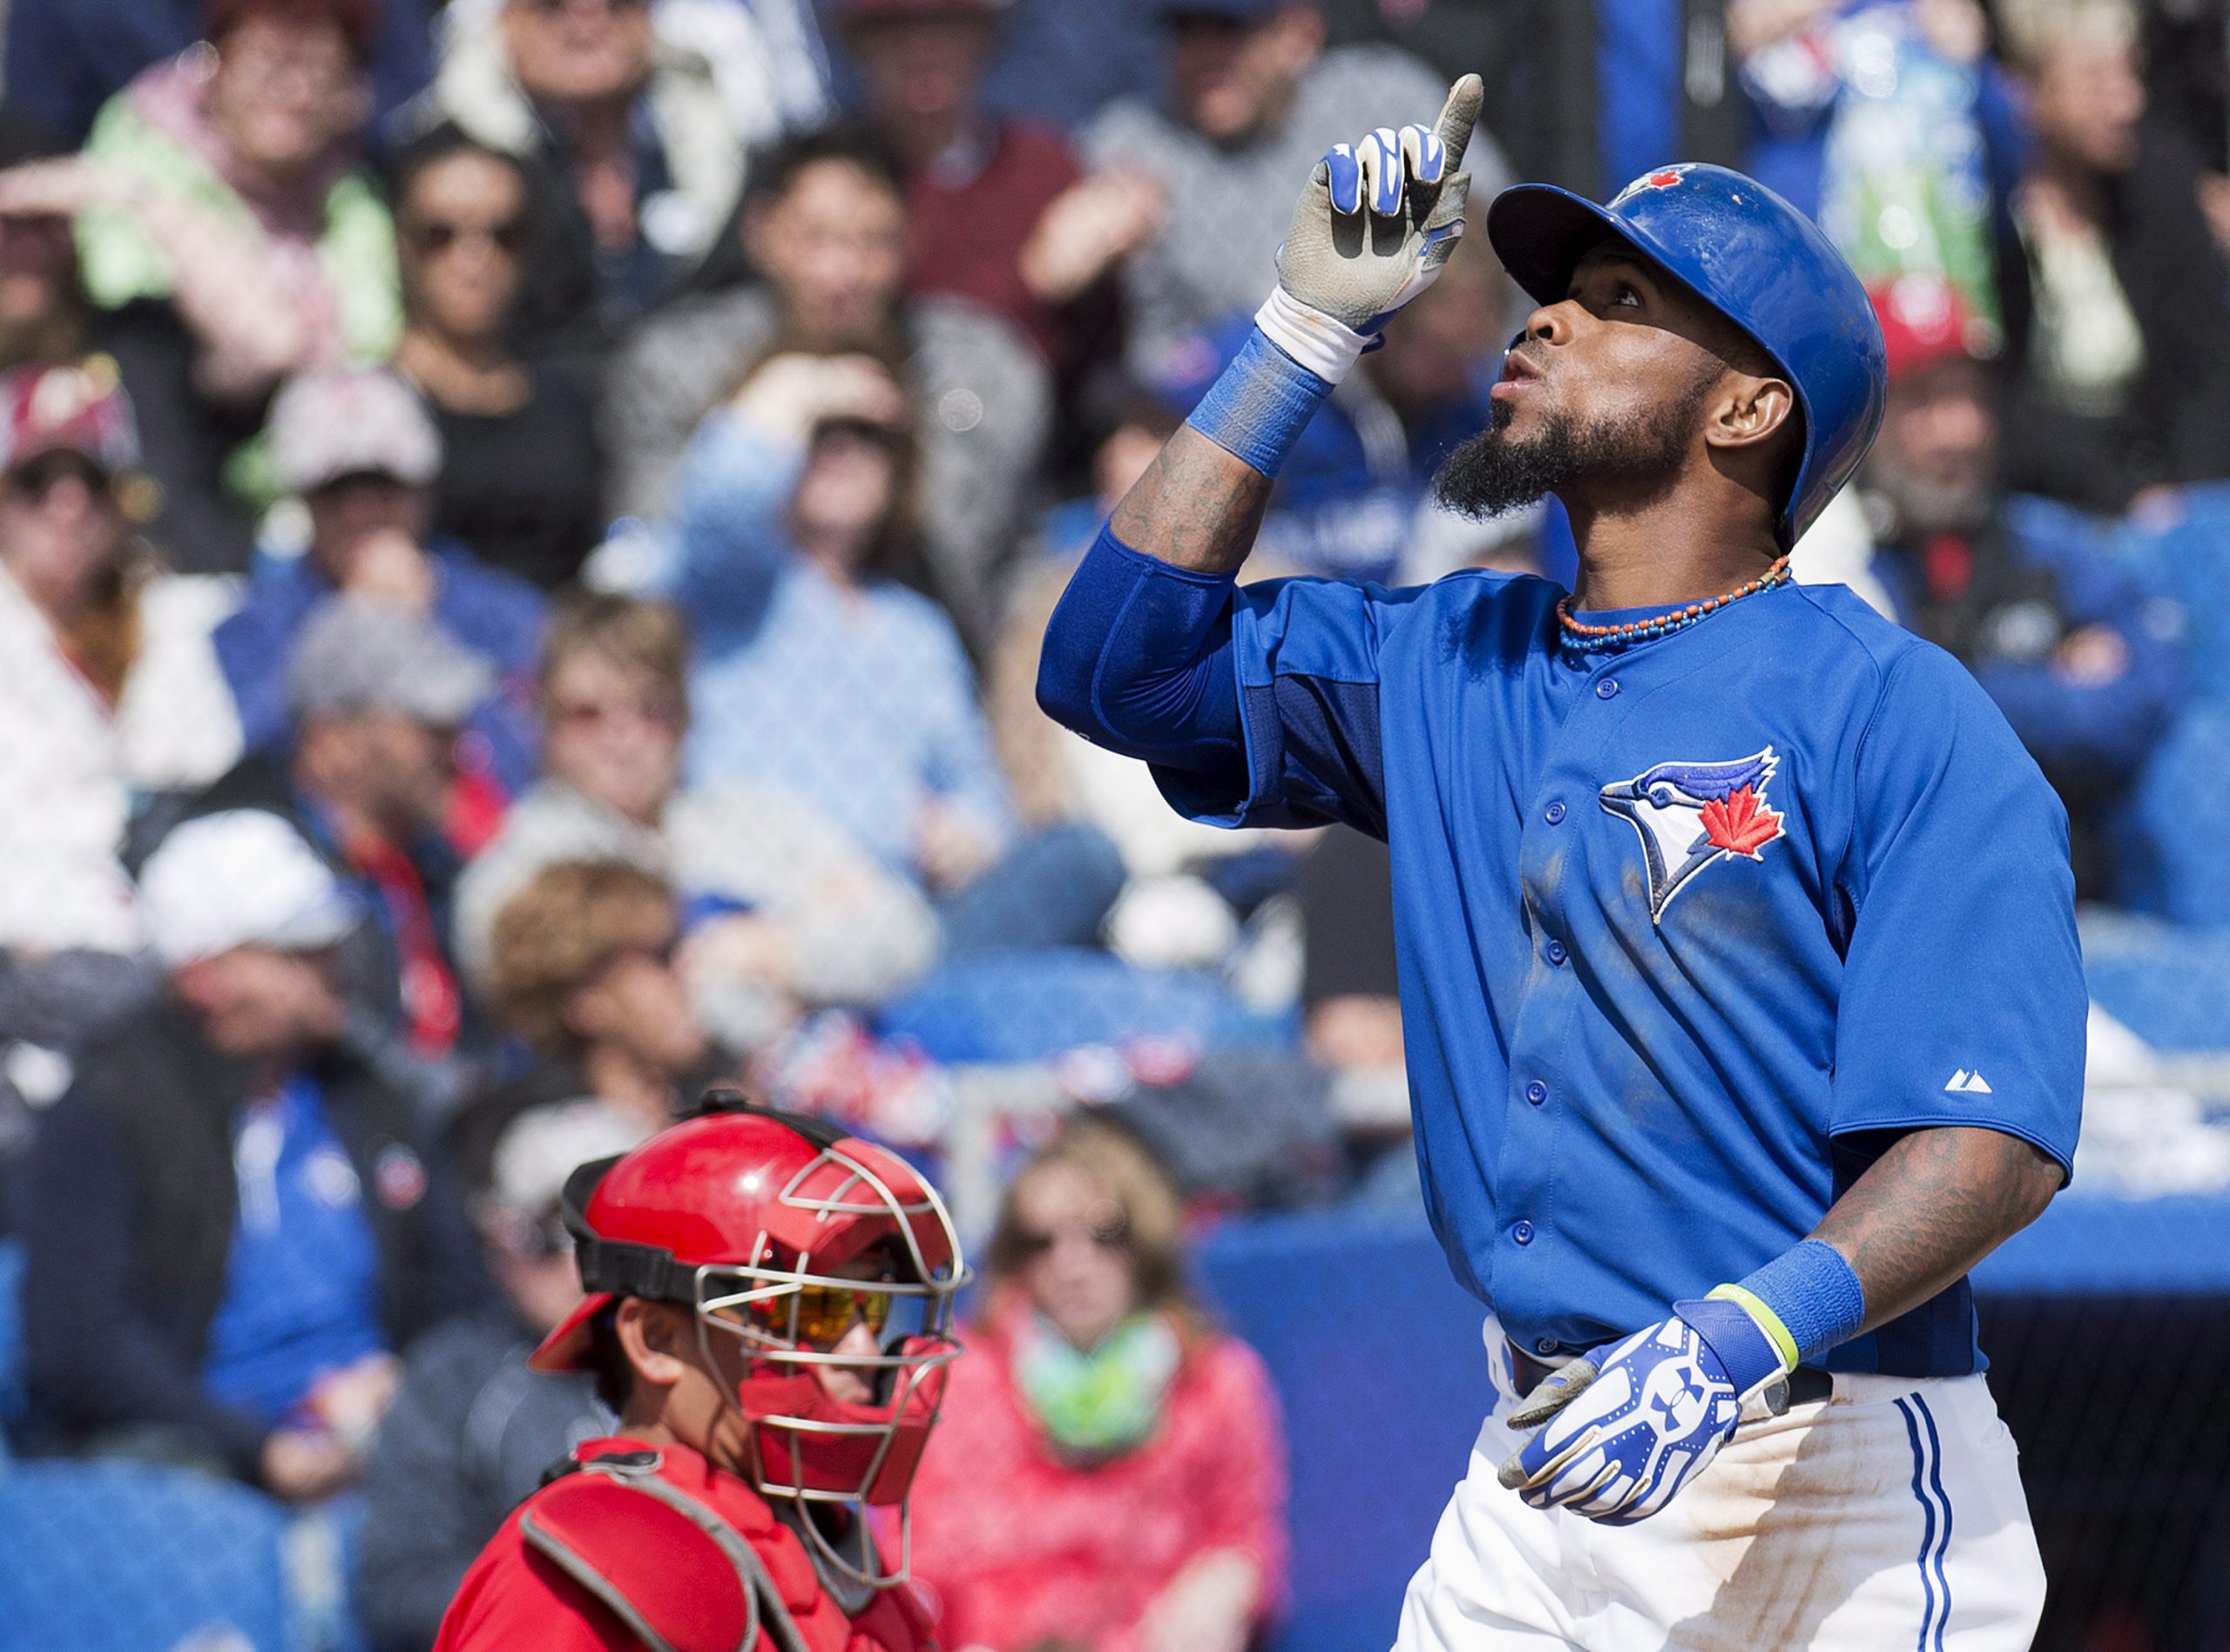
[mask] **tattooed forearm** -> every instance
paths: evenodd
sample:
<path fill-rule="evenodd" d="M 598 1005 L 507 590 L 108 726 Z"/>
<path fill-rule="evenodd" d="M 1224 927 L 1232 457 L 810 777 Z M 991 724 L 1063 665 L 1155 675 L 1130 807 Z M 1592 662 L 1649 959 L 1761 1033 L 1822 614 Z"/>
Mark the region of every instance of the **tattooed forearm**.
<path fill-rule="evenodd" d="M 2038 1149 L 2014 1136 L 1988 1129 L 1946 1127 L 1916 1130 L 1895 1143 L 1835 1204 L 1811 1237 L 1833 1245 L 1849 1261 L 1864 1287 L 1868 1331 L 1919 1305 L 1952 1284 L 2000 1244 L 2038 1217 L 2063 1183 L 2059 1166 Z"/>
<path fill-rule="evenodd" d="M 1237 568 L 1245 559 L 1257 533 L 1271 485 L 1268 479 L 1188 425 L 1179 428 L 1114 512 L 1111 523 L 1115 536 L 1126 545 L 1181 568 L 1206 573 L 1223 573 Z"/>

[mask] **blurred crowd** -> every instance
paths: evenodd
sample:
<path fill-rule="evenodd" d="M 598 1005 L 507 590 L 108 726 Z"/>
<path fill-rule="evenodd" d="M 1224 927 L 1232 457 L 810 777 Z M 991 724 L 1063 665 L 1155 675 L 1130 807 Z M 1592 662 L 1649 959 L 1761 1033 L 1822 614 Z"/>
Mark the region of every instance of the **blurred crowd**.
<path fill-rule="evenodd" d="M 2219 769 L 2230 747 L 2230 125 L 2221 12 L 2188 0 L 8 0 L 0 124 L 0 1236 L 21 1245 L 27 1400 L 5 1419 L 17 1451 L 125 1455 L 230 1474 L 295 1504 L 359 1499 L 360 1611 L 376 1645 L 422 1649 L 470 1557 L 551 1458 L 605 1427 L 586 1379 L 528 1374 L 522 1355 L 576 1295 L 557 1197 L 570 1167 L 641 1140 L 709 1081 L 839 1122 L 941 1170 L 990 1261 L 917 1505 L 918 1570 L 943 1606 L 947 1644 L 983 1652 L 1240 1652 L 1274 1620 L 1283 1583 L 1282 1449 L 1263 1369 L 1186 1295 L 1183 1236 L 1226 1210 L 1416 1202 L 1384 849 L 1353 833 L 1220 833 L 1178 819 L 1143 771 L 1057 728 L 1034 704 L 1037 639 L 1073 559 L 1244 338 L 1301 182 L 1330 144 L 1430 115 L 1457 73 L 1488 78 L 1474 211 L 1517 175 L 1604 195 L 1672 158 L 1741 165 L 1817 216 L 1874 291 L 1889 347 L 1890 412 L 1865 471 L 1797 550 L 1799 577 L 1843 583 L 1970 667 L 2065 799 L 2081 895 L 2179 925 L 2230 925 Z M 1274 491 L 1251 572 L 1410 583 L 1477 564 L 1571 579 L 1571 537 L 1555 504 L 1479 523 L 1435 503 L 1437 467 L 1477 428 L 1523 307 L 1478 235 L 1316 418 Z"/>

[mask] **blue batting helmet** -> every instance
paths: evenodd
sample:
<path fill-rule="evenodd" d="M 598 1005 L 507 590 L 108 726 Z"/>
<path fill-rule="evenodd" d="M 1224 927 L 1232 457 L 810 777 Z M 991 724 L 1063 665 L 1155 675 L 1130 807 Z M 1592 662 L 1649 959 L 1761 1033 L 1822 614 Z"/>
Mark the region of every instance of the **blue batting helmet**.
<path fill-rule="evenodd" d="M 1512 277 L 1534 300 L 1551 305 L 1569 297 L 1571 276 L 1585 252 L 1606 239 L 1625 244 L 1747 334 L 1770 356 L 1793 387 L 1802 421 L 1802 459 L 1776 527 L 1783 547 L 1793 543 L 1857 466 L 1882 423 L 1887 383 L 1885 348 L 1877 318 L 1858 277 L 1814 225 L 1775 192 L 1739 172 L 1705 163 L 1682 163 L 1658 169 L 1632 182 L 1605 207 L 1551 185 L 1523 185 L 1505 190 L 1492 203 L 1486 223 L 1491 246 Z"/>

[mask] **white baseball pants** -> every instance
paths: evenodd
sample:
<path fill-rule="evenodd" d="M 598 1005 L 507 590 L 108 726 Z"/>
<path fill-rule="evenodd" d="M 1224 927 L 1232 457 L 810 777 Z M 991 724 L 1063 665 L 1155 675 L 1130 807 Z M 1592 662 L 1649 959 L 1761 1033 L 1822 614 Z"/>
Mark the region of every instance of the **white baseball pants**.
<path fill-rule="evenodd" d="M 2016 1450 L 1982 1376 L 1929 1379 L 1836 1375 L 1832 1397 L 1773 1418 L 1754 1404 L 1734 1438 L 1664 1512 L 1633 1527 L 1603 1527 L 1563 1510 L 1536 1511 L 1497 1482 L 1497 1467 L 1523 1439 L 1502 1422 L 1517 1399 L 1502 1329 L 1490 1318 L 1484 1329 L 1497 1399 L 1404 1601 L 1394 1652 L 2027 1652 L 2041 1613 L 2046 1583 L 2017 1470 Z"/>

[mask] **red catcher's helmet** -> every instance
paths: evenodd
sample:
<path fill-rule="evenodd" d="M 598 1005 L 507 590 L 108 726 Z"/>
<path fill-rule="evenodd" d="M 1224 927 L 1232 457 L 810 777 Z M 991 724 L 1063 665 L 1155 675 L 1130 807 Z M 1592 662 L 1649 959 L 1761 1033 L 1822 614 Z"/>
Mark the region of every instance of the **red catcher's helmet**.
<path fill-rule="evenodd" d="M 902 1553 L 895 1570 L 835 1550 L 810 1518 L 798 1523 L 828 1561 L 861 1582 L 883 1587 L 904 1581 L 909 1567 L 905 1499 L 943 1398 L 946 1366 L 959 1350 L 950 1335 L 953 1295 L 967 1277 L 951 1218 L 936 1190 L 898 1156 L 815 1119 L 752 1108 L 732 1092 L 713 1091 L 700 1114 L 667 1129 L 624 1156 L 580 1166 L 565 1189 L 564 1212 L 587 1296 L 530 1357 L 532 1368 L 551 1372 L 589 1369 L 591 1319 L 618 1298 L 634 1296 L 690 1306 L 709 1369 L 727 1368 L 713 1353 L 714 1333 L 741 1344 L 743 1372 L 732 1398 L 753 1426 L 760 1492 L 795 1501 L 901 1505 Z M 837 1353 L 800 1338 L 798 1305 L 806 1292 L 849 1292 L 875 1325 L 900 1322 L 875 1354 Z M 817 1372 L 840 1366 L 872 1379 L 871 1403 L 835 1399 Z M 882 1278 L 862 1278 L 840 1271 L 864 1258 L 882 1261 Z"/>

